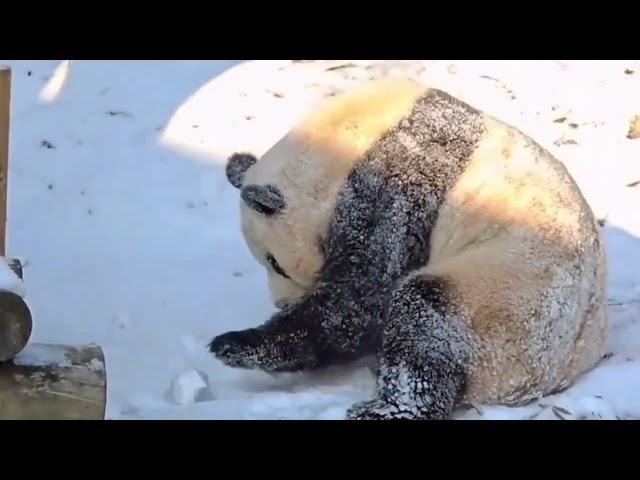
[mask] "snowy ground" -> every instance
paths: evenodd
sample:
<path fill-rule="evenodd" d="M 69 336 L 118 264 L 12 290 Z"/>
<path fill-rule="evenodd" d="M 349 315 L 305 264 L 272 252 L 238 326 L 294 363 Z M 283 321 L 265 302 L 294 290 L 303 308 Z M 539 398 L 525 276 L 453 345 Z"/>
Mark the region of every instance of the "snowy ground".
<path fill-rule="evenodd" d="M 8 255 L 24 258 L 27 299 L 34 313 L 34 341 L 58 343 L 99 343 L 106 349 L 108 377 L 108 419 L 172 418 L 340 419 L 350 404 L 370 396 L 374 380 L 367 367 L 357 366 L 314 374 L 273 376 L 225 369 L 208 355 L 204 345 L 219 332 L 261 324 L 272 312 L 263 271 L 250 256 L 239 233 L 237 192 L 228 186 L 223 174 L 224 158 L 237 148 L 263 152 L 318 98 L 359 80 L 387 73 L 407 73 L 446 90 L 529 133 L 568 165 L 599 217 L 607 218 L 606 239 L 611 264 L 610 287 L 612 323 L 608 358 L 567 392 L 521 409 L 486 407 L 458 412 L 458 418 L 640 418 L 640 186 L 626 186 L 640 179 L 640 140 L 626 139 L 631 118 L 640 114 L 640 62 L 447 62 L 374 62 L 92 61 L 76 61 L 69 66 L 59 61 L 0 61 L 14 68 Z M 190 404 L 184 391 L 166 395 L 174 377 L 184 373 L 185 386 L 203 381 L 192 369 L 207 374 L 213 392 Z"/>

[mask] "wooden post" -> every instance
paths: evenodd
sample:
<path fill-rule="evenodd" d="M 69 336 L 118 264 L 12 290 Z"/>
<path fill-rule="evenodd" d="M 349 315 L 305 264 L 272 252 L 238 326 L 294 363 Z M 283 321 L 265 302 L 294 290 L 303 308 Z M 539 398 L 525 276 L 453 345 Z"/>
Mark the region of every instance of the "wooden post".
<path fill-rule="evenodd" d="M 32 328 L 32 319 L 26 303 L 17 295 L 10 292 L 0 291 L 0 361 L 9 360 L 25 347 L 31 334 Z M 0 257 L 6 257 L 6 244 L 7 202 L 10 132 L 11 88 L 11 68 L 6 66 L 0 66 Z M 10 261 L 9 266 L 22 278 L 22 271 L 18 262 Z"/>
<path fill-rule="evenodd" d="M 8 212 L 8 187 L 9 165 L 10 141 L 11 88 L 12 78 L 12 72 L 10 67 L 0 65 L 0 257 L 6 257 L 7 222 Z M 22 265 L 20 259 L 6 259 L 10 267 L 22 280 Z"/>
<path fill-rule="evenodd" d="M 28 344 L 32 329 L 32 319 L 28 306 L 20 296 L 14 293 L 0 290 L 0 419 L 53 420 L 85 419 L 104 420 L 106 401 L 106 378 L 104 354 L 99 346 L 75 346 Z M 0 66 L 0 256 L 22 280 L 22 265 L 18 259 L 6 259 L 7 205 L 10 129 L 11 67 Z"/>
<path fill-rule="evenodd" d="M 7 191 L 8 169 L 10 134 L 10 117 L 11 95 L 11 68 L 7 66 L 0 66 L 0 256 L 4 257 L 6 254 L 6 234 L 7 212 Z"/>

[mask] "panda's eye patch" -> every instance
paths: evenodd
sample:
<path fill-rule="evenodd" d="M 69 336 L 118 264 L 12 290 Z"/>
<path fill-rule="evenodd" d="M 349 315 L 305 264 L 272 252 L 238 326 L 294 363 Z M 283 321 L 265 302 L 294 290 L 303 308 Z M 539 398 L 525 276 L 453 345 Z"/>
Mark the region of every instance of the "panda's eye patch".
<path fill-rule="evenodd" d="M 266 258 L 272 269 L 278 274 L 285 278 L 290 279 L 290 278 L 284 271 L 280 266 L 275 258 L 271 254 L 267 254 Z"/>

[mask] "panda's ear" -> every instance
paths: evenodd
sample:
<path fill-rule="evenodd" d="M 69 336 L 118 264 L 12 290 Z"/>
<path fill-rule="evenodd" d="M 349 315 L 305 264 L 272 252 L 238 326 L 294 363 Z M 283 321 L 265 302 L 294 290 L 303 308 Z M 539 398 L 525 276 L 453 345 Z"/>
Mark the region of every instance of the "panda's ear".
<path fill-rule="evenodd" d="M 275 185 L 249 185 L 242 188 L 241 193 L 241 197 L 248 207 L 258 212 L 267 216 L 271 216 L 279 212 L 284 209 L 286 205 L 284 197 L 280 190 Z"/>
<path fill-rule="evenodd" d="M 246 172 L 249 168 L 257 162 L 257 158 L 253 155 L 248 153 L 235 153 L 227 160 L 226 171 L 226 175 L 229 182 L 236 188 L 240 189 L 242 186 Z"/>

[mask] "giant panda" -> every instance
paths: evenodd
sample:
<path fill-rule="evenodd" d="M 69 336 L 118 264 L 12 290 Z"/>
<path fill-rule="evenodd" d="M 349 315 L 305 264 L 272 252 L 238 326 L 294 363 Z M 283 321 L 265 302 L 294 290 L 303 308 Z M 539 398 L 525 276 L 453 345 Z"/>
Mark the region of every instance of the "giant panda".
<path fill-rule="evenodd" d="M 604 353 L 608 323 L 606 300 L 607 263 L 598 223 L 575 181 L 560 162 L 524 133 L 438 89 L 430 88 L 407 78 L 386 78 L 361 85 L 322 102 L 259 159 L 247 152 L 230 156 L 225 172 L 230 183 L 240 191 L 242 233 L 251 252 L 267 270 L 276 313 L 260 327 L 217 335 L 208 346 L 215 357 L 230 367 L 277 372 L 288 372 L 319 369 L 374 355 L 378 360 L 376 390 L 373 398 L 348 408 L 347 419 L 448 419 L 461 404 L 520 405 L 564 389 L 597 363 Z"/>

